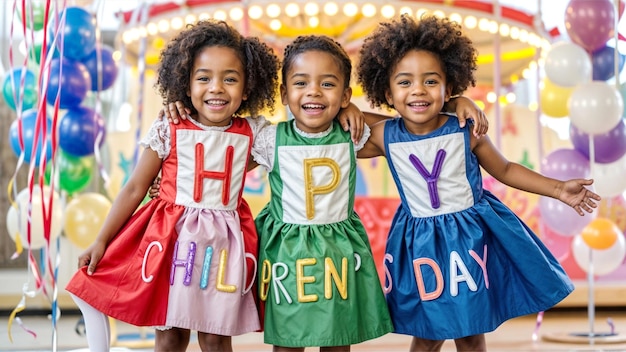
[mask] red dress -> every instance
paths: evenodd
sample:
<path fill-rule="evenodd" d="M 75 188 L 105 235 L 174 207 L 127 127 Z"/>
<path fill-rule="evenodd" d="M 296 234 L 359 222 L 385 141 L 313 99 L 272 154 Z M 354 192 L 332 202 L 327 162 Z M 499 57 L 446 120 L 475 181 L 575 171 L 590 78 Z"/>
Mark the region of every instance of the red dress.
<path fill-rule="evenodd" d="M 259 319 L 253 295 L 257 261 L 257 236 L 251 212 L 242 196 L 247 164 L 253 142 L 253 133 L 246 119 L 234 118 L 231 126 L 224 130 L 212 130 L 195 122 L 184 120 L 179 125 L 170 124 L 171 138 L 170 154 L 163 159 L 160 195 L 138 210 L 109 244 L 93 276 L 86 275 L 86 267 L 80 268 L 67 285 L 66 289 L 102 312 L 116 319 L 138 326 L 170 326 L 230 336 L 260 330 Z"/>

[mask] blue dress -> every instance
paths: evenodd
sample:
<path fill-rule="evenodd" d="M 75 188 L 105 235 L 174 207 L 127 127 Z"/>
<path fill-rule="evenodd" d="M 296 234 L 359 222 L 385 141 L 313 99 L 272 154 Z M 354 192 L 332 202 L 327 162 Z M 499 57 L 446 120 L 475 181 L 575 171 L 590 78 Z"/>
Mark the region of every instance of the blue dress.
<path fill-rule="evenodd" d="M 460 129 L 456 117 L 450 117 L 443 126 L 429 134 L 421 136 L 408 133 L 402 118 L 387 120 L 384 133 L 386 157 L 402 201 L 393 219 L 387 243 L 385 259 L 386 281 L 384 288 L 395 332 L 433 340 L 454 339 L 493 331 L 508 319 L 549 309 L 573 291 L 573 285 L 559 263 L 533 232 L 507 207 L 488 191 L 483 189 L 481 173 L 477 158 L 470 150 L 470 125 Z"/>

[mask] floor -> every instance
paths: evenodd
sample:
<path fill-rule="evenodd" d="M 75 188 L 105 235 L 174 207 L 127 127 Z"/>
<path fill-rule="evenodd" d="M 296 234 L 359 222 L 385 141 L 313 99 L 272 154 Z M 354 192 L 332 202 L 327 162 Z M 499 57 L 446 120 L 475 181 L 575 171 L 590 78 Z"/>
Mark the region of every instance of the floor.
<path fill-rule="evenodd" d="M 591 324 L 588 310 L 555 309 L 544 313 L 535 342 L 532 335 L 536 331 L 537 315 L 526 316 L 510 320 L 491 333 L 487 334 L 488 351 L 568 351 L 572 352 L 593 351 L 626 351 L 626 306 L 612 309 L 598 309 L 590 313 L 596 317 Z M 80 316 L 73 314 L 65 314 L 59 319 L 55 335 L 49 317 L 39 315 L 21 317 L 23 328 L 14 322 L 11 328 L 13 342 L 9 342 L 8 315 L 1 316 L 0 333 L 0 351 L 62 351 L 87 352 L 85 338 L 76 332 Z M 119 352 L 128 351 L 151 351 L 153 347 L 152 330 L 133 327 L 116 321 L 113 325 L 116 340 L 113 351 Z M 396 334 L 389 334 L 380 338 L 352 346 L 352 351 L 407 351 L 410 344 L 410 337 Z M 251 333 L 233 338 L 234 351 L 271 351 L 271 346 L 263 344 L 262 333 Z M 443 351 L 455 351 L 453 341 L 447 341 L 444 345 Z M 197 342 L 193 338 L 188 351 L 200 351 Z M 23 329 L 29 329 L 36 333 L 36 338 Z M 318 350 L 309 347 L 306 352 Z M 589 335 L 595 336 L 590 340 Z"/>

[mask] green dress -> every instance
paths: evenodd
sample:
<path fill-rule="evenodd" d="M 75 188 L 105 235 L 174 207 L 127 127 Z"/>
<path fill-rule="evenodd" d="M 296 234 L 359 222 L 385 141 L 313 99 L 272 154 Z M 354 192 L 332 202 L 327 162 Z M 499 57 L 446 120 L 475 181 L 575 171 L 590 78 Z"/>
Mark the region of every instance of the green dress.
<path fill-rule="evenodd" d="M 273 166 L 269 173 L 271 199 L 255 220 L 260 239 L 259 264 L 259 296 L 265 304 L 264 337 L 265 343 L 286 347 L 339 346 L 355 344 L 384 335 L 393 329 L 364 226 L 353 208 L 355 191 L 356 161 L 353 143 L 337 122 L 325 133 L 307 136 L 296 130 L 293 120 L 277 124 Z"/>

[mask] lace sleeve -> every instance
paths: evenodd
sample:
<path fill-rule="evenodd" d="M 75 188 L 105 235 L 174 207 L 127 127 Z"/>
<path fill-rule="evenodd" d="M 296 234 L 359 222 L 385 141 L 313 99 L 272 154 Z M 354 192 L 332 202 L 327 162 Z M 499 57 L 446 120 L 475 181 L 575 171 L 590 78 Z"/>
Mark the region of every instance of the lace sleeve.
<path fill-rule="evenodd" d="M 267 121 L 262 115 L 256 118 L 247 118 L 253 131 L 254 139 L 251 154 L 254 161 L 265 168 L 268 172 L 273 168 L 275 140 L 276 136 L 276 126 Z"/>
<path fill-rule="evenodd" d="M 355 153 L 361 150 L 370 137 L 371 135 L 371 129 L 366 123 L 364 126 L 363 134 L 360 140 L 357 144 L 354 145 L 354 149 Z"/>
<path fill-rule="evenodd" d="M 149 129 L 146 135 L 139 143 L 139 145 L 146 148 L 150 148 L 156 152 L 161 159 L 165 159 L 169 155 L 170 151 L 170 125 L 168 121 L 164 119 L 158 119 L 157 117 Z"/>

